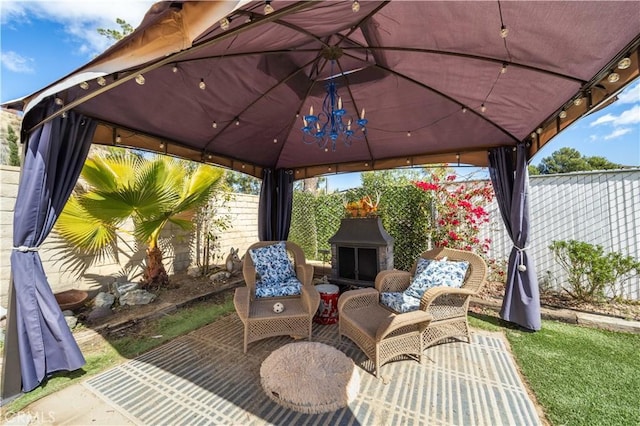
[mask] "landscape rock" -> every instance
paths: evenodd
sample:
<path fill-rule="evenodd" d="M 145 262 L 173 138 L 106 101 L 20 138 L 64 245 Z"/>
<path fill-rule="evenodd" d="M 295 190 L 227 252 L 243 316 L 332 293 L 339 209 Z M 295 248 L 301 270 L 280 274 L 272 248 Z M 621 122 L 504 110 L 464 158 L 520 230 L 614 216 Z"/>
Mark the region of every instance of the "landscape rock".
<path fill-rule="evenodd" d="M 187 273 L 188 276 L 194 278 L 196 278 L 202 275 L 202 271 L 200 267 L 196 266 L 192 266 L 188 268 Z"/>
<path fill-rule="evenodd" d="M 226 281 L 231 275 L 231 273 L 227 271 L 221 271 L 213 274 L 209 277 L 212 282 L 219 282 Z"/>
<path fill-rule="evenodd" d="M 62 311 L 63 316 L 66 317 L 74 316 L 74 315 L 73 311 L 69 310 L 66 310 Z"/>
<path fill-rule="evenodd" d="M 129 282 L 119 283 L 117 282 L 113 284 L 113 291 L 114 295 L 118 298 L 122 297 L 125 294 L 130 291 L 137 290 L 139 287 L 138 283 L 133 282 Z"/>
<path fill-rule="evenodd" d="M 95 297 L 94 301 L 94 305 L 97 309 L 98 308 L 104 307 L 109 308 L 112 306 L 115 301 L 115 296 L 109 293 L 101 292 Z"/>
<path fill-rule="evenodd" d="M 112 310 L 108 307 L 95 307 L 87 316 L 87 321 L 90 322 L 109 316 L 113 314 Z"/>
<path fill-rule="evenodd" d="M 141 290 L 133 290 L 126 293 L 120 297 L 119 301 L 121 305 L 140 305 L 147 304 L 151 302 L 155 299 L 156 295 L 149 292 L 145 290 Z"/>
<path fill-rule="evenodd" d="M 65 316 L 65 320 L 70 329 L 72 330 L 76 327 L 78 320 L 75 316 Z"/>

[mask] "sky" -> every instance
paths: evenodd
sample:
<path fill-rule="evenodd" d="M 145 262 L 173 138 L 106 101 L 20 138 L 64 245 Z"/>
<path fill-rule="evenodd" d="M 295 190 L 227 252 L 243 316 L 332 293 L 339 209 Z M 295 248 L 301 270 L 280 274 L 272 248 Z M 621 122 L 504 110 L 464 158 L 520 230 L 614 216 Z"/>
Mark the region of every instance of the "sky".
<path fill-rule="evenodd" d="M 135 27 L 140 23 L 145 13 L 153 2 L 144 0 L 116 0 L 22 1 L 0 0 L 0 100 L 4 102 L 28 95 L 65 76 L 78 68 L 106 49 L 111 42 L 96 32 L 97 28 L 110 28 L 119 29 L 115 22 L 119 17 Z M 619 97 L 617 102 L 576 122 L 546 145 L 531 161 L 535 165 L 562 147 L 576 148 L 583 156 L 602 156 L 613 162 L 628 166 L 640 167 L 640 80 L 636 80 Z M 329 191 L 360 186 L 360 173 L 327 176 Z M 478 170 L 465 169 L 457 171 L 459 175 Z"/>

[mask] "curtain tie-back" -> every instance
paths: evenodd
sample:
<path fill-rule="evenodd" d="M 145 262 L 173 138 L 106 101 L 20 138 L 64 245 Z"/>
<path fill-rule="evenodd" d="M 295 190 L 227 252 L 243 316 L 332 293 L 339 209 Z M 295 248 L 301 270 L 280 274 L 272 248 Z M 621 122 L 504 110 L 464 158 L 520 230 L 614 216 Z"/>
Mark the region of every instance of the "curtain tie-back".
<path fill-rule="evenodd" d="M 34 247 L 20 246 L 18 247 L 12 247 L 13 250 L 17 250 L 21 252 L 27 252 L 31 251 L 34 252 L 39 250 L 39 247 Z"/>
<path fill-rule="evenodd" d="M 518 271 L 523 272 L 527 270 L 524 260 L 525 252 L 529 247 L 525 246 L 526 247 L 521 248 L 515 245 L 513 245 L 513 249 L 514 247 L 521 255 L 519 261 L 519 263 L 517 267 Z"/>

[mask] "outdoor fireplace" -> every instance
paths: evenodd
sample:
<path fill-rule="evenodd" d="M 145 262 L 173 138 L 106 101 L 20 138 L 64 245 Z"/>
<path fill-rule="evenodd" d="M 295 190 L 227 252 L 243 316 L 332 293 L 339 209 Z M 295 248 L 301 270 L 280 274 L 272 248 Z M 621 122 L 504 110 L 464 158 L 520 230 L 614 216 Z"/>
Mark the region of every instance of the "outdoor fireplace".
<path fill-rule="evenodd" d="M 331 282 L 345 286 L 362 286 L 373 287 L 376 275 L 382 270 L 393 269 L 393 238 L 387 232 L 382 225 L 380 218 L 346 218 L 341 221 L 340 229 L 328 240 L 331 245 Z"/>

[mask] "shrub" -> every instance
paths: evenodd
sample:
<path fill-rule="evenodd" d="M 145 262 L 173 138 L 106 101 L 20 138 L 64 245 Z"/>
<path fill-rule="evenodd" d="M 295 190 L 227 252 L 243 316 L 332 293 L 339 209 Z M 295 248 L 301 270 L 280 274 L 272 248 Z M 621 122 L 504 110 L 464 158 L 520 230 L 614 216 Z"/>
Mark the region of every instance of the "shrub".
<path fill-rule="evenodd" d="M 640 262 L 630 256 L 625 256 L 619 253 L 604 253 L 602 246 L 574 240 L 567 241 L 553 241 L 549 247 L 555 258 L 567 273 L 567 287 L 563 286 L 563 290 L 576 300 L 592 302 L 602 301 L 606 299 L 608 294 L 611 298 L 619 298 L 623 297 L 624 282 L 640 272 Z"/>

